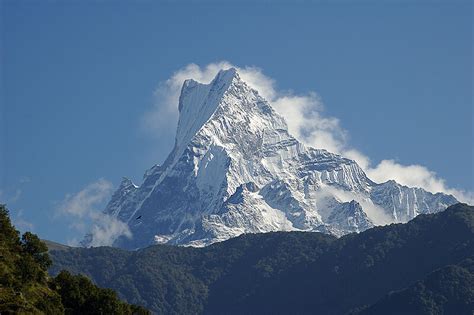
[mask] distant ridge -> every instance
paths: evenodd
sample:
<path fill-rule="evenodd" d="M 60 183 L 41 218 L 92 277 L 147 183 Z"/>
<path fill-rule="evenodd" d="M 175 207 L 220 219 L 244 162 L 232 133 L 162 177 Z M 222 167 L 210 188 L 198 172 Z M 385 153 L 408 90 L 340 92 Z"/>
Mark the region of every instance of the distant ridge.
<path fill-rule="evenodd" d="M 56 251 L 61 250 L 67 250 L 74 247 L 68 246 L 63 244 L 48 240 L 43 239 L 42 241 L 47 245 L 49 251 L 56 250 Z"/>
<path fill-rule="evenodd" d="M 407 223 L 371 228 L 359 234 L 355 233 L 338 238 L 321 233 L 283 232 L 244 235 L 203 248 L 195 248 L 157 245 L 136 251 L 127 251 L 112 247 L 82 248 L 50 252 L 54 262 L 51 274 L 63 269 L 86 274 L 101 286 L 113 288 L 129 302 L 143 305 L 158 314 L 341 314 L 353 313 L 380 314 L 372 310 L 385 310 L 395 300 L 403 314 L 445 314 L 472 315 L 474 292 L 472 262 L 474 251 L 474 207 L 463 204 L 457 204 L 440 213 L 421 215 Z"/>

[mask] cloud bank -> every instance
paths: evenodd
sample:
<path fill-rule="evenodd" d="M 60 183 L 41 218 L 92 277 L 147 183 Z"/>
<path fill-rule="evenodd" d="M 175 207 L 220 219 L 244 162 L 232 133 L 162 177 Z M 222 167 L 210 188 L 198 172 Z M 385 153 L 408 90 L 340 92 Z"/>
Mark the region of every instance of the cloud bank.
<path fill-rule="evenodd" d="M 239 67 L 224 61 L 209 64 L 203 67 L 194 64 L 190 64 L 177 71 L 165 82 L 160 83 L 155 93 L 155 103 L 152 109 L 143 116 L 142 123 L 143 128 L 156 135 L 170 134 L 170 130 L 176 130 L 178 115 L 177 105 L 180 91 L 184 80 L 193 79 L 200 82 L 209 83 L 220 70 L 235 67 L 238 71 L 241 78 L 258 91 L 286 119 L 290 133 L 307 145 L 337 153 L 354 160 L 363 168 L 369 177 L 376 182 L 383 182 L 392 179 L 403 185 L 422 188 L 433 193 L 442 192 L 453 195 L 461 201 L 473 203 L 474 197 L 473 192 L 467 192 L 448 187 L 444 179 L 440 178 L 435 172 L 421 165 L 403 165 L 392 159 L 386 159 L 374 164 L 369 157 L 358 150 L 350 146 L 348 142 L 348 132 L 342 128 L 339 119 L 324 114 L 324 106 L 319 96 L 314 92 L 300 95 L 276 90 L 275 80 L 265 75 L 261 69 L 253 66 Z"/>
<path fill-rule="evenodd" d="M 130 238 L 132 235 L 127 224 L 110 215 L 103 213 L 100 206 L 110 198 L 113 187 L 112 184 L 104 179 L 99 179 L 98 181 L 91 183 L 75 194 L 68 194 L 59 204 L 57 208 L 58 214 L 66 217 L 73 221 L 70 225 L 70 227 L 81 234 L 90 233 L 92 237 L 91 246 L 106 246 L 111 245 L 118 237 L 123 235 Z M 81 240 L 74 239 L 67 242 L 73 246 L 78 246 Z"/>

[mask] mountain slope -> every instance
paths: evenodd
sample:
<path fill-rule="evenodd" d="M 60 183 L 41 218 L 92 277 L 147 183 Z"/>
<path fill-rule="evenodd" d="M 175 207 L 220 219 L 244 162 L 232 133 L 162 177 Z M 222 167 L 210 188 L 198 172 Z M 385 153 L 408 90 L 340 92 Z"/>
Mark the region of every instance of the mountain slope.
<path fill-rule="evenodd" d="M 339 236 L 389 222 L 406 222 L 421 213 L 437 212 L 456 202 L 454 197 L 442 194 L 432 194 L 421 189 L 402 186 L 392 181 L 381 184 L 372 182 L 356 162 L 325 150 L 305 146 L 292 136 L 283 117 L 276 113 L 267 101 L 241 79 L 234 68 L 220 71 L 211 83 L 204 84 L 191 80 L 184 81 L 179 102 L 179 119 L 174 148 L 162 166 L 157 165 L 146 172 L 142 184 L 137 186 L 125 178 L 104 211 L 127 223 L 132 233 L 132 238 L 121 237 L 114 242 L 115 246 L 131 249 L 141 248 L 156 243 L 199 246 L 207 245 L 246 233 L 295 230 L 304 231 L 321 231 Z M 84 242 L 85 247 L 94 243 L 90 234 Z"/>
<path fill-rule="evenodd" d="M 181 314 L 194 313 L 215 314 L 270 313 L 300 313 L 344 314 L 376 303 L 391 291 L 401 290 L 427 277 L 437 269 L 450 265 L 456 265 L 474 254 L 474 207 L 463 204 L 457 204 L 440 213 L 420 216 L 407 223 L 373 228 L 361 233 L 347 235 L 338 239 L 332 236 L 319 233 L 283 232 L 244 235 L 203 248 L 181 247 L 157 245 L 136 251 L 127 251 L 110 247 L 90 248 L 78 248 L 51 252 L 54 263 L 52 274 L 62 268 L 90 276 L 98 285 L 113 288 L 129 302 L 143 305 L 160 314 L 170 313 Z M 473 287 L 452 281 L 452 291 L 461 297 Z M 463 298 L 451 301 L 455 305 L 465 303 Z"/>
<path fill-rule="evenodd" d="M 464 260 L 456 265 L 450 265 L 439 269 L 429 274 L 426 278 L 411 285 L 407 288 L 399 291 L 391 292 L 378 302 L 359 313 L 360 315 L 381 314 L 391 315 L 402 314 L 408 315 L 425 314 L 472 314 L 474 307 L 474 262 L 473 257 Z"/>

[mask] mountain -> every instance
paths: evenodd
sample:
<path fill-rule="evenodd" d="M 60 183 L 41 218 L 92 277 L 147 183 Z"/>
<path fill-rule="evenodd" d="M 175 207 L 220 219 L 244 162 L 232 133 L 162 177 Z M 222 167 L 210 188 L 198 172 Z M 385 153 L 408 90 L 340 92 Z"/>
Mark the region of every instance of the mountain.
<path fill-rule="evenodd" d="M 48 240 L 42 239 L 42 242 L 44 242 L 49 250 L 66 250 L 72 247 L 63 244 Z"/>
<path fill-rule="evenodd" d="M 370 180 L 356 162 L 325 150 L 305 146 L 290 134 L 285 121 L 258 92 L 243 81 L 234 68 L 219 72 L 212 82 L 206 85 L 189 79 L 184 82 L 179 100 L 179 118 L 174 148 L 162 165 L 155 165 L 145 173 L 142 184 L 138 186 L 125 178 L 105 209 L 105 213 L 127 223 L 132 233 L 132 238 L 120 237 L 113 245 L 129 249 L 141 248 L 157 243 L 198 246 L 204 246 L 243 234 L 276 231 L 319 231 L 339 236 L 353 232 L 359 232 L 373 226 L 393 222 L 405 222 L 422 213 L 438 212 L 457 202 L 453 195 L 433 194 L 422 189 L 405 187 L 393 181 L 377 184 Z M 86 247 L 92 243 L 92 235 L 88 235 L 83 243 Z"/>
<path fill-rule="evenodd" d="M 328 234 L 297 232 L 277 232 L 243 235 L 202 248 L 156 245 L 135 251 L 109 247 L 77 248 L 50 252 L 53 260 L 52 275 L 63 269 L 90 276 L 99 286 L 112 288 L 129 302 L 143 305 L 158 314 L 346 314 L 350 312 L 354 314 L 471 314 L 474 288 L 472 262 L 474 258 L 474 207 L 463 204 L 457 204 L 437 214 L 422 214 L 407 223 L 372 228 L 360 233 L 354 233 L 337 238 Z M 388 312 L 395 303 L 392 313 Z"/>
<path fill-rule="evenodd" d="M 468 258 L 455 265 L 450 265 L 436 270 L 431 273 L 424 279 L 417 282 L 402 290 L 391 292 L 375 304 L 368 307 L 360 312 L 360 315 L 380 314 L 391 315 L 403 314 L 407 315 L 426 314 L 468 314 L 473 312 L 474 308 L 474 258 Z"/>

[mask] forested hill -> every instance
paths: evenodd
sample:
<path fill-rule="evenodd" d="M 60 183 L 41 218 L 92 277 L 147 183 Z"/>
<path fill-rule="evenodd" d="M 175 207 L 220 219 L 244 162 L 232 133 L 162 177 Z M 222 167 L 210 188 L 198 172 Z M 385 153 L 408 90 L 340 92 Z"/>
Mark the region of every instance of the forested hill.
<path fill-rule="evenodd" d="M 147 310 L 141 307 L 125 303 L 119 299 L 114 291 L 97 287 L 87 277 L 80 275 L 72 275 L 66 271 L 62 271 L 54 278 L 47 275 L 47 270 L 51 263 L 48 253 L 48 246 L 33 233 L 27 232 L 21 236 L 11 223 L 8 210 L 4 205 L 0 205 L 0 314 L 46 314 L 50 315 L 63 314 L 121 314 L 125 315 L 140 314 L 150 314 Z"/>
<path fill-rule="evenodd" d="M 474 244 L 474 207 L 463 204 L 457 204 L 438 214 L 422 215 L 407 223 L 373 228 L 359 234 L 351 234 L 338 239 L 321 233 L 285 232 L 245 235 L 203 248 L 195 248 L 158 245 L 132 252 L 110 247 L 69 249 L 50 252 L 54 263 L 50 271 L 53 275 L 62 269 L 90 276 L 98 285 L 114 289 L 129 302 L 145 306 L 158 314 L 235 314 L 250 313 L 265 314 L 292 313 L 345 314 L 349 313 L 376 314 L 394 312 L 408 314 L 472 314 L 474 299 L 473 268 Z"/>

